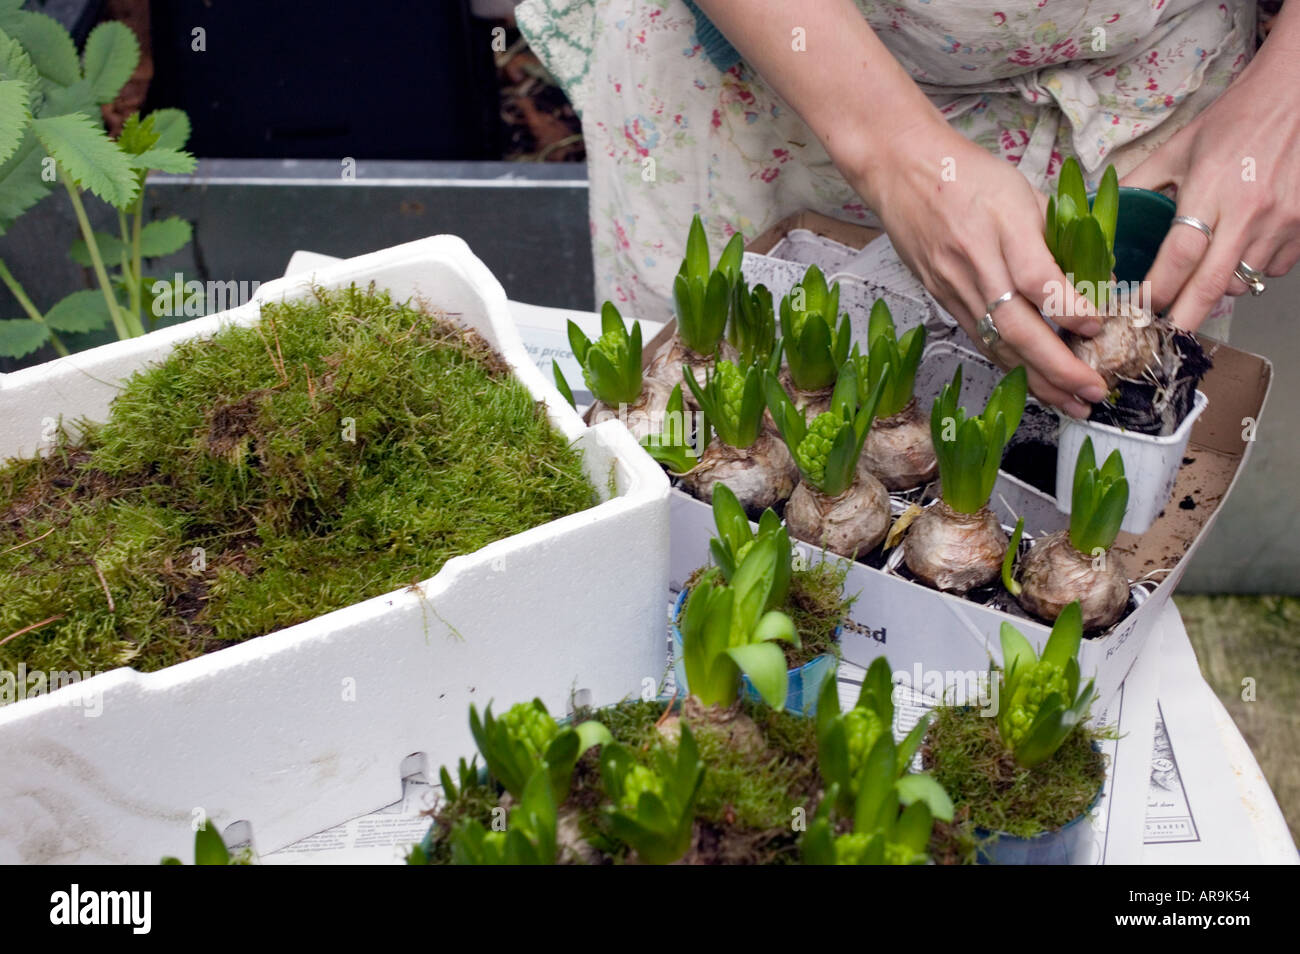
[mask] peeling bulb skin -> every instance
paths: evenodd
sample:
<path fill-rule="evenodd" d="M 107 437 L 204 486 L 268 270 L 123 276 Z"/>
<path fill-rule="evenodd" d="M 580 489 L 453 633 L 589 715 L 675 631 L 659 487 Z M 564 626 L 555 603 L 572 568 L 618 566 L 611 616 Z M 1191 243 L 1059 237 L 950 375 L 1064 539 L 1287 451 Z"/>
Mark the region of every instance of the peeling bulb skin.
<path fill-rule="evenodd" d="M 609 420 L 621 420 L 637 440 L 649 435 L 658 434 L 662 420 L 662 414 L 666 407 L 671 391 L 661 380 L 645 377 L 643 381 L 641 393 L 637 400 L 626 407 L 625 413 L 621 416 L 619 407 L 611 407 L 598 400 L 593 403 L 588 421 L 593 425 Z"/>
<path fill-rule="evenodd" d="M 801 482 L 795 489 L 785 509 L 785 522 L 792 536 L 845 557 L 861 557 L 873 550 L 883 541 L 890 525 L 891 513 L 888 493 L 882 484 L 872 476 L 859 474 L 850 488 L 838 497 L 829 497 Z"/>
<path fill-rule="evenodd" d="M 1127 607 L 1130 593 L 1128 580 L 1116 553 L 1108 552 L 1100 568 L 1094 566 L 1094 559 L 1074 549 L 1069 540 L 1068 531 L 1058 531 L 1038 541 L 1019 562 L 1022 589 L 1019 601 L 1026 611 L 1051 623 L 1070 602 L 1080 601 L 1084 630 L 1104 629 L 1119 620 Z"/>
<path fill-rule="evenodd" d="M 797 388 L 794 384 L 788 369 L 783 367 L 778 376 L 782 385 L 797 408 L 804 412 L 805 419 L 809 421 L 813 420 L 820 414 L 828 411 L 833 393 L 833 386 L 813 391 L 807 391 Z"/>
<path fill-rule="evenodd" d="M 952 510 L 941 498 L 921 513 L 910 526 L 904 542 L 904 560 L 909 571 L 925 584 L 939 590 L 963 595 L 973 589 L 990 583 L 1000 577 L 1002 560 L 1009 542 L 995 515 L 986 506 L 973 515 Z"/>
<path fill-rule="evenodd" d="M 1126 301 L 1112 303 L 1109 315 L 1101 316 L 1102 328 L 1098 334 L 1090 338 L 1069 333 L 1067 340 L 1073 354 L 1103 377 L 1108 388 L 1114 389 L 1120 380 L 1141 380 L 1149 368 L 1159 370 L 1162 341 L 1156 318 L 1135 304 Z"/>
<path fill-rule="evenodd" d="M 643 381 L 653 379 L 670 393 L 673 387 L 681 383 L 685 408 L 694 411 L 700 410 L 692 392 L 684 380 L 682 366 L 687 365 L 695 374 L 696 380 L 702 384 L 705 378 L 705 372 L 713 367 L 713 357 L 696 354 L 688 349 L 676 334 L 652 359 L 643 373 Z"/>
<path fill-rule="evenodd" d="M 931 438 L 928 420 L 922 417 L 916 402 L 912 400 L 897 414 L 874 421 L 858 463 L 858 473 L 867 472 L 881 481 L 888 490 L 897 491 L 913 489 L 934 480 L 938 474 L 938 464 Z"/>
<path fill-rule="evenodd" d="M 753 445 L 744 449 L 737 449 L 715 439 L 706 449 L 698 465 L 681 478 L 683 487 L 700 500 L 711 503 L 714 487 L 719 483 L 725 483 L 746 510 L 756 514 L 769 507 L 776 507 L 791 496 L 798 478 L 798 470 L 793 458 L 783 441 L 764 429 Z"/>

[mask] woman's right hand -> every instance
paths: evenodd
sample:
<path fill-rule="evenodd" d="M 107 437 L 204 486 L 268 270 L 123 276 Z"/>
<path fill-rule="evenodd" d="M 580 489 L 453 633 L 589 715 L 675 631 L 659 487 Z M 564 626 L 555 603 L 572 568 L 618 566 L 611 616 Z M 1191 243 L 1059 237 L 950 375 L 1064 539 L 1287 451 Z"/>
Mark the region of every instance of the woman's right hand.
<path fill-rule="evenodd" d="M 1060 326 L 1090 337 L 1101 329 L 1090 303 L 1072 288 L 1047 248 L 1043 235 L 1045 200 L 1014 166 L 969 141 L 935 114 L 922 117 L 883 149 L 877 144 L 869 160 L 836 155 L 837 164 L 870 207 L 876 211 L 900 256 L 979 347 L 1005 368 L 1025 364 L 1031 389 L 1037 397 L 1080 419 L 1090 413 L 1089 403 L 1102 400 L 1107 392 L 1103 379 L 1073 354 L 1041 315 L 1048 314 Z M 1010 290 L 1017 294 L 992 312 L 1000 338 L 990 350 L 981 345 L 975 326 L 991 303 Z"/>

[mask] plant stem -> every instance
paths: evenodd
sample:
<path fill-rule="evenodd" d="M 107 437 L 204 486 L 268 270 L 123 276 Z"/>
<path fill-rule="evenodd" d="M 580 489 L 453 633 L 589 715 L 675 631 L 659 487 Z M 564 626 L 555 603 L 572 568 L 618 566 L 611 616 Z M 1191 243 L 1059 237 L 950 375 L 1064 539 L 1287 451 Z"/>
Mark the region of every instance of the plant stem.
<path fill-rule="evenodd" d="M 95 274 L 105 298 L 114 327 L 120 340 L 132 337 L 144 331 L 135 332 L 128 326 L 113 292 L 99 249 L 79 194 L 78 188 L 60 167 L 60 178 L 67 190 L 94 268 Z"/>
<path fill-rule="evenodd" d="M 23 309 L 32 320 L 41 324 L 45 324 L 44 317 L 31 300 L 21 285 L 9 270 L 4 262 L 0 259 L 0 278 L 13 295 Z M 68 349 L 51 329 L 50 334 L 50 343 L 60 356 L 68 356 Z"/>
<path fill-rule="evenodd" d="M 139 295 L 139 281 L 131 265 L 131 237 L 127 217 L 125 212 L 119 210 L 118 215 L 122 247 L 119 258 L 119 266 L 127 288 L 128 306 L 129 312 L 137 323 L 141 323 Z"/>
<path fill-rule="evenodd" d="M 142 218 L 144 191 L 147 183 L 148 171 L 146 170 L 142 175 L 137 197 L 133 210 L 132 241 L 131 255 L 132 259 L 132 270 L 134 279 L 132 287 L 135 292 L 135 297 L 137 314 L 141 314 L 143 310 L 140 285 L 142 281 L 142 267 L 141 244 Z M 152 309 L 148 312 L 151 329 L 155 322 L 155 316 Z"/>

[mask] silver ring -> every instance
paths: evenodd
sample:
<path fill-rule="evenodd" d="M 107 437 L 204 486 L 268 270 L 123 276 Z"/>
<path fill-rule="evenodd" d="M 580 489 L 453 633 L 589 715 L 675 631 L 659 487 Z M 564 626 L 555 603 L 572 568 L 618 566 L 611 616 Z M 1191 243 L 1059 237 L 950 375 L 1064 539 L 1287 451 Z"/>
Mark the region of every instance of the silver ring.
<path fill-rule="evenodd" d="M 1263 280 L 1264 274 L 1263 272 L 1250 266 L 1243 261 L 1239 261 L 1238 265 L 1234 270 L 1234 276 L 1250 289 L 1252 296 L 1260 295 L 1266 290 L 1266 285 Z"/>
<path fill-rule="evenodd" d="M 1193 227 L 1202 233 L 1209 241 L 1213 242 L 1213 230 L 1207 223 L 1193 216 L 1183 215 L 1176 215 L 1172 221 L 1172 225 L 1185 225 Z"/>
<path fill-rule="evenodd" d="M 1015 291 L 1007 291 L 988 304 L 985 314 L 976 322 L 976 332 L 984 346 L 990 349 L 999 341 L 1001 336 L 994 322 L 993 313 L 1000 305 L 1008 302 L 1015 297 Z"/>

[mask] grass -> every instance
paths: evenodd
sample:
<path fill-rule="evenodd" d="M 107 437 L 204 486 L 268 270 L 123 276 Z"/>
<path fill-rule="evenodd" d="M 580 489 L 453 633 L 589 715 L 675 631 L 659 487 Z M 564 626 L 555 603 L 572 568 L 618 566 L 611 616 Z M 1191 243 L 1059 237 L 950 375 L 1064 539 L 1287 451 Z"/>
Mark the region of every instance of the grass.
<path fill-rule="evenodd" d="M 983 716 L 978 709 L 965 707 L 938 708 L 922 749 L 924 766 L 946 790 L 957 809 L 977 831 L 1004 832 L 1023 839 L 1058 829 L 1088 809 L 1105 777 L 1104 757 L 1092 748 L 1094 734 L 1083 727 L 1072 732 L 1053 757 L 1028 770 L 1018 765 L 1001 740 L 995 719 Z"/>
<path fill-rule="evenodd" d="M 0 669 L 105 670 L 127 664 L 148 672 L 431 577 L 454 555 L 594 505 L 597 497 L 577 451 L 549 424 L 543 409 L 481 338 L 422 308 L 393 302 L 388 295 L 354 287 L 292 303 L 263 306 L 261 322 L 178 345 L 166 360 L 134 375 L 114 401 L 105 422 L 63 431 L 47 458 L 7 461 L 0 476 Z"/>
<path fill-rule="evenodd" d="M 1174 596 L 1204 676 L 1232 717 L 1255 756 L 1285 816 L 1294 839 L 1300 842 L 1300 766 L 1294 756 L 1300 745 L 1300 715 L 1294 705 L 1300 694 L 1300 596 L 1180 595 Z M 1244 698 L 1248 684 L 1253 686 L 1253 699 Z"/>

